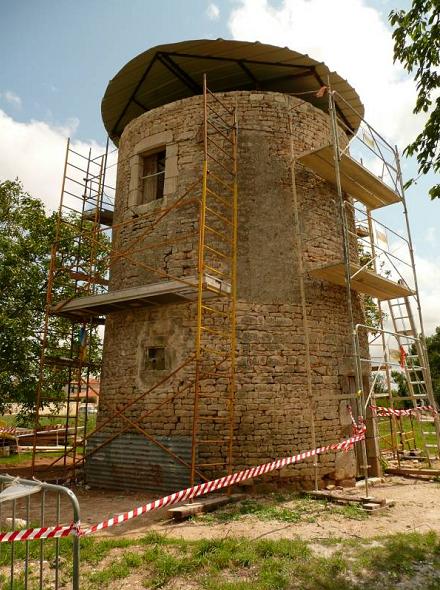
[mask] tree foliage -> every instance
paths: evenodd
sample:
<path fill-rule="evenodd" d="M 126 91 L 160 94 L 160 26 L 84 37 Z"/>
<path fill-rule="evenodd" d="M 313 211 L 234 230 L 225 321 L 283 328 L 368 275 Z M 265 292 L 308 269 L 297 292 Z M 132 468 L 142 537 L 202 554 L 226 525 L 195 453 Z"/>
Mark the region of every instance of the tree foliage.
<path fill-rule="evenodd" d="M 438 403 L 440 402 L 440 326 L 438 326 L 434 334 L 425 338 L 427 353 L 431 376 L 433 391 L 435 397 Z M 397 386 L 397 395 L 402 396 L 409 396 L 409 390 L 407 380 L 403 372 L 397 371 L 392 371 L 392 376 L 393 380 Z M 416 347 L 413 345 L 410 350 L 410 355 L 417 355 Z M 420 364 L 418 357 L 414 360 L 416 365 Z"/>
<path fill-rule="evenodd" d="M 0 182 L 0 413 L 4 413 L 13 404 L 18 404 L 23 415 L 34 412 L 35 394 L 39 377 L 39 370 L 46 305 L 48 273 L 52 247 L 56 234 L 57 214 L 46 215 L 42 202 L 25 193 L 21 184 L 17 181 Z M 58 268 L 74 268 L 77 261 L 89 258 L 92 242 L 75 240 L 81 220 L 73 214 L 68 225 L 62 223 L 57 250 Z M 46 355 L 70 357 L 78 352 L 78 326 L 73 327 L 70 321 L 61 317 L 50 316 Z M 68 369 L 45 365 L 43 376 L 43 398 L 64 401 L 66 384 L 71 379 Z M 75 285 L 68 272 L 61 271 L 55 274 L 52 291 L 55 302 L 75 296 Z M 100 338 L 95 328 L 90 335 L 89 349 L 92 362 L 100 363 Z M 103 258 L 108 245 L 103 237 L 96 253 L 98 260 Z"/>
<path fill-rule="evenodd" d="M 410 10 L 392 11 L 389 16 L 390 23 L 395 27 L 393 34 L 394 44 L 394 59 L 400 61 L 409 73 L 413 73 L 417 86 L 418 95 L 413 113 L 429 113 L 428 119 L 423 130 L 412 143 L 407 146 L 404 153 L 410 156 L 416 155 L 420 174 L 426 174 L 430 172 L 438 173 L 440 169 L 440 96 L 438 92 L 440 88 L 440 5 L 439 0 L 413 0 Z M 431 198 L 440 198 L 440 184 L 436 184 L 429 191 Z M 415 181 L 411 180 L 408 185 Z"/>
<path fill-rule="evenodd" d="M 392 371 L 391 376 L 397 387 L 397 391 L 396 392 L 399 397 L 406 397 L 409 395 L 409 391 L 407 379 L 404 373 L 399 371 Z M 408 400 L 404 404 L 405 407 L 410 407 L 410 404 Z"/>
<path fill-rule="evenodd" d="M 432 336 L 426 337 L 426 343 L 429 362 L 430 363 L 431 375 L 434 393 L 435 393 L 437 400 L 440 400 L 440 326 L 438 326 L 435 332 Z"/>
<path fill-rule="evenodd" d="M 2 411 L 11 403 L 15 403 L 28 405 L 33 398 L 38 377 L 38 361 L 40 354 L 40 339 L 45 307 L 47 280 L 47 271 L 50 254 L 50 247 L 55 235 L 55 216 L 46 216 L 42 203 L 23 192 L 22 186 L 17 182 L 6 181 L 0 184 L 0 410 Z"/>
<path fill-rule="evenodd" d="M 382 311 L 380 309 L 378 305 L 370 295 L 364 294 L 362 298 L 366 324 L 374 334 L 376 330 L 382 328 L 382 321 L 386 318 L 386 314 Z M 358 242 L 357 246 L 360 265 L 362 267 L 366 266 L 370 270 L 374 272 L 375 268 L 373 262 L 372 252 L 368 250 L 363 243 Z M 379 270 L 383 271 L 384 262 L 382 263 Z M 385 270 L 385 275 L 389 276 L 390 272 Z"/>

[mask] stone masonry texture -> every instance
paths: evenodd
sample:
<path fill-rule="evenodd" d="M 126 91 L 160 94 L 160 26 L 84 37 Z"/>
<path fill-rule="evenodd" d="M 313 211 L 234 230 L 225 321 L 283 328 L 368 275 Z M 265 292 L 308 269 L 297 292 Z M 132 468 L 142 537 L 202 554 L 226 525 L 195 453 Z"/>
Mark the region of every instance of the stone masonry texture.
<path fill-rule="evenodd" d="M 251 466 L 313 447 L 310 413 L 314 410 L 317 446 L 337 442 L 352 432 L 345 402 L 335 398 L 347 392 L 347 383 L 352 375 L 350 326 L 346 289 L 311 277 L 310 269 L 344 260 L 338 197 L 332 186 L 297 162 L 291 169 L 291 137 L 288 120 L 291 115 L 294 156 L 330 143 L 329 115 L 298 98 L 273 92 L 237 91 L 218 95 L 226 105 L 237 108 L 239 127 L 238 150 L 238 198 L 237 347 L 236 400 L 234 423 L 234 469 Z M 203 154 L 203 97 L 195 96 L 154 109 L 127 124 L 120 142 L 113 240 L 115 255 L 111 269 L 110 290 L 115 290 L 155 283 L 171 277 L 188 279 L 197 275 L 198 205 L 201 189 Z M 149 392 L 120 417 L 107 423 L 102 429 L 109 437 L 124 428 L 129 432 L 140 432 L 129 421 L 139 421 L 139 427 L 160 440 L 173 437 L 192 442 L 194 364 L 190 362 L 172 376 L 173 372 L 193 355 L 197 306 L 193 303 L 162 305 L 109 313 L 106 326 L 98 424 L 103 424 L 112 414 L 143 393 Z M 166 146 L 166 167 L 164 199 L 144 205 L 139 204 L 139 153 Z M 321 485 L 332 482 L 352 482 L 356 474 L 356 462 L 353 451 L 338 456 L 328 455 L 319 459 L 318 476 Z M 211 396 L 200 404 L 203 415 L 221 418 L 228 417 L 227 378 L 215 375 L 202 381 L 202 390 Z M 300 296 L 298 259 L 302 254 L 307 314 L 309 328 L 313 399 L 308 396 L 304 328 Z M 314 469 L 311 460 L 277 473 L 274 479 L 304 488 L 313 487 Z M 227 436 L 226 420 L 200 423 L 201 439 L 220 439 Z M 199 445 L 199 462 L 223 462 L 227 445 Z M 165 370 L 152 370 L 145 363 L 148 348 L 165 347 Z M 302 252 L 298 253 L 292 180 L 296 189 Z M 364 321 L 362 301 L 358 293 L 353 293 L 355 321 Z M 183 204 L 156 222 L 159 209 L 171 207 L 184 196 Z M 208 475 L 221 475 L 225 470 L 212 468 Z M 219 309 L 226 309 L 225 302 L 212 303 Z M 341 143 L 348 141 L 341 131 Z M 369 354 L 363 341 L 363 355 Z M 224 347 L 213 339 L 213 346 Z M 221 326 L 221 319 L 211 325 Z"/>

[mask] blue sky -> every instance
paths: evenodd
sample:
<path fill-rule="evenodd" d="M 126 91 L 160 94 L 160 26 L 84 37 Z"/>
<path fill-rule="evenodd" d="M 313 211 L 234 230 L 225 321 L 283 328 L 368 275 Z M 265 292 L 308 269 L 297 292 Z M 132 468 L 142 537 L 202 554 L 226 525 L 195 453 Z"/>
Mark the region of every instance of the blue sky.
<path fill-rule="evenodd" d="M 77 136 L 85 140 L 93 138 L 104 142 L 105 134 L 100 115 L 100 102 L 108 82 L 125 63 L 139 53 L 154 45 L 199 37 L 229 37 L 226 19 L 211 20 L 207 15 L 208 3 L 204 0 L 167 0 L 160 2 L 145 0 L 45 0 L 0 0 L 0 47 L 1 55 L 10 57 L 2 63 L 0 85 L 15 92 L 23 101 L 22 110 L 13 113 L 18 120 L 33 118 L 47 120 L 60 125 L 70 118 L 80 118 Z M 230 2 L 217 2 L 218 6 L 228 6 Z"/>
<path fill-rule="evenodd" d="M 139 53 L 154 45 L 194 38 L 231 38 L 228 20 L 231 9 L 239 3 L 228 0 L 219 0 L 214 3 L 219 8 L 219 18 L 208 17 L 210 1 L 202 0 L 164 0 L 160 2 L 145 0 L 0 0 L 0 53 L 3 57 L 0 74 L 1 90 L 11 90 L 22 99 L 22 108 L 13 110 L 4 100 L 1 107 L 21 122 L 32 118 L 62 125 L 68 118 L 79 118 L 79 124 L 76 135 L 83 140 L 92 139 L 104 141 L 105 134 L 100 115 L 100 102 L 109 79 L 129 60 Z M 376 0 L 368 3 L 387 14 L 392 3 Z M 404 6 L 409 3 L 396 0 L 395 6 Z M 279 0 L 271 2 L 276 7 L 283 3 Z M 290 46 L 295 49 L 293 38 Z"/>
<path fill-rule="evenodd" d="M 62 173 L 63 143 L 66 135 L 71 135 L 80 144 L 105 143 L 105 133 L 100 114 L 100 103 L 108 81 L 132 57 L 154 45 L 194 38 L 239 38 L 285 45 L 322 60 L 349 80 L 359 92 L 367 107 L 367 112 L 392 140 L 403 147 L 421 124 L 410 113 L 415 88 L 398 66 L 392 64 L 390 32 L 386 17 L 391 8 L 406 8 L 410 3 L 406 0 L 213 0 L 165 0 L 161 2 L 145 0 L 0 0 L 0 178 L 15 176 L 22 178 L 28 191 L 53 205 Z M 426 192 L 435 179 L 428 177 L 419 181 L 417 187 L 409 192 L 408 199 L 425 305 L 428 309 L 430 327 L 440 324 L 438 309 L 440 298 L 440 202 L 430 202 Z M 415 173 L 415 162 L 404 162 L 406 177 Z M 394 214 L 391 209 L 384 217 L 392 223 Z"/>

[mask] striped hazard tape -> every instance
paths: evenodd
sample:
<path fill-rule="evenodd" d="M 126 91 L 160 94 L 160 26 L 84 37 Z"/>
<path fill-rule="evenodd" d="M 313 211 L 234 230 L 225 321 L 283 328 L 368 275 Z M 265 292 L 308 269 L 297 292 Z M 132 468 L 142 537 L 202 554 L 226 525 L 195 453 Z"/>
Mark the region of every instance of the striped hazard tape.
<path fill-rule="evenodd" d="M 422 412 L 431 413 L 434 417 L 438 414 L 437 410 L 432 406 L 420 406 L 416 408 L 404 409 L 397 409 L 372 405 L 369 406 L 375 414 L 382 417 L 389 416 L 394 416 L 398 417 L 416 415 Z"/>
<path fill-rule="evenodd" d="M 0 427 L 0 435 L 5 434 L 10 434 L 12 435 L 16 433 L 17 429 L 14 427 Z"/>
<path fill-rule="evenodd" d="M 82 536 L 91 534 L 123 523 L 147 513 L 222 489 L 269 473 L 315 456 L 331 452 L 349 451 L 357 443 L 365 439 L 366 427 L 361 417 L 358 426 L 354 421 L 353 436 L 342 441 L 302 452 L 296 455 L 275 460 L 275 461 L 243 470 L 212 481 L 205 482 L 171 494 L 105 520 L 86 529 L 81 529 L 78 523 L 65 526 L 47 527 L 4 533 L 0 533 L 0 542 L 28 541 L 38 539 L 61 537 L 72 535 Z"/>
<path fill-rule="evenodd" d="M 120 524 L 149 512 L 191 499 L 212 492 L 228 487 L 302 461 L 308 458 L 330 452 L 348 451 L 357 443 L 364 439 L 366 428 L 363 424 L 356 428 L 356 432 L 352 437 L 341 442 L 324 446 L 311 450 L 305 451 L 293 456 L 280 459 L 251 468 L 185 489 L 136 508 L 130 511 L 122 513 L 80 532 L 81 535 L 88 535 Z"/>
<path fill-rule="evenodd" d="M 32 529 L 11 531 L 11 532 L 0 533 L 0 542 L 7 542 L 28 541 L 42 539 L 66 537 L 72 534 L 75 535 L 79 535 L 80 529 L 79 523 L 67 525 L 60 525 L 49 527 L 44 527 Z"/>

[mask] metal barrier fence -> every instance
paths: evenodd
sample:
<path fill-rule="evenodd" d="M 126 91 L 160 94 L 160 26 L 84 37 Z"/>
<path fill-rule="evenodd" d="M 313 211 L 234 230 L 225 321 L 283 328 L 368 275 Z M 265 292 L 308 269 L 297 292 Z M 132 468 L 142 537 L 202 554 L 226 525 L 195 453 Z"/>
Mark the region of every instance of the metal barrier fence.
<path fill-rule="evenodd" d="M 75 534 L 63 538 L 55 537 L 44 538 L 39 533 L 13 542 L 0 542 L 0 589 L 5 590 L 51 590 L 66 589 L 79 590 L 79 564 L 80 554 L 79 537 Z M 72 491 L 62 486 L 8 476 L 0 475 L 0 531 L 53 527 L 67 523 L 80 523 L 80 510 L 78 500 Z"/>

